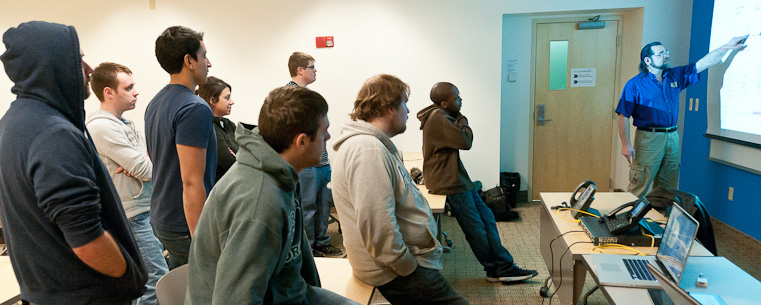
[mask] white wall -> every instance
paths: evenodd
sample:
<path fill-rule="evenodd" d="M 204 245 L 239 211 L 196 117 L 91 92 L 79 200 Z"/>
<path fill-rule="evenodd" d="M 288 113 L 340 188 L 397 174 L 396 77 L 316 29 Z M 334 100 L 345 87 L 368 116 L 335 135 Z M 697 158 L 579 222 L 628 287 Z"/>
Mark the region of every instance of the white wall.
<path fill-rule="evenodd" d="M 528 82 L 523 82 L 513 98 L 516 111 L 503 114 L 502 120 L 516 123 L 515 136 L 500 149 L 500 122 L 502 35 L 503 14 L 639 7 L 645 7 L 644 39 L 662 41 L 670 47 L 676 64 L 687 59 L 691 1 L 622 0 L 601 2 L 591 0 L 569 1 L 556 0 L 546 1 L 478 1 L 438 0 L 409 1 L 395 0 L 372 1 L 329 0 L 321 1 L 238 1 L 156 0 L 156 10 L 149 10 L 149 1 L 111 1 L 79 0 L 73 5 L 65 1 L 42 0 L 16 1 L 2 0 L 0 4 L 0 29 L 6 29 L 28 20 L 43 20 L 73 25 L 77 28 L 87 61 L 94 66 L 103 61 L 111 61 L 127 65 L 133 70 L 140 96 L 136 110 L 125 114 L 140 126 L 147 102 L 168 82 L 168 76 L 154 59 L 154 42 L 159 33 L 168 26 L 183 25 L 205 33 L 205 42 L 212 65 L 210 74 L 221 78 L 233 85 L 233 98 L 236 102 L 230 120 L 256 123 L 261 102 L 270 90 L 289 81 L 287 59 L 292 51 L 303 51 L 316 57 L 318 80 L 309 87 L 324 95 L 330 104 L 331 132 L 335 138 L 346 121 L 359 87 L 370 76 L 381 73 L 393 74 L 410 84 L 412 91 L 409 103 L 411 113 L 407 132 L 393 139 L 403 151 L 421 151 L 421 133 L 414 114 L 429 104 L 428 93 L 435 81 L 450 81 L 458 86 L 464 99 L 463 113 L 468 116 L 475 133 L 474 149 L 461 154 L 472 178 L 482 180 L 486 186 L 496 184 L 500 168 L 523 171 L 527 163 L 528 127 Z M 511 37 L 510 44 L 520 50 L 521 72 L 528 75 L 530 32 L 522 28 Z M 4 113 L 15 98 L 10 92 L 11 82 L 4 75 L 0 77 L 0 112 Z M 315 49 L 315 36 L 334 35 L 336 48 Z M 85 102 L 89 112 L 98 108 L 98 101 L 93 96 Z"/>

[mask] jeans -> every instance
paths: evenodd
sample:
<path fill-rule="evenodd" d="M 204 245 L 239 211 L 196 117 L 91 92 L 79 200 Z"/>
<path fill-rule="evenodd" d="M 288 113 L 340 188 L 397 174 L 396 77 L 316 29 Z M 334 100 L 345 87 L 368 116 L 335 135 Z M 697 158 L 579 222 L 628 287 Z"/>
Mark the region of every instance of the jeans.
<path fill-rule="evenodd" d="M 470 304 L 450 286 L 438 270 L 430 269 L 418 266 L 414 272 L 407 276 L 399 276 L 390 282 L 381 286 L 376 287 L 389 302 L 394 305 L 403 305 L 408 304 L 412 305 L 433 304 Z"/>
<path fill-rule="evenodd" d="M 146 284 L 146 291 L 144 295 L 131 303 L 134 305 L 141 305 L 146 304 L 157 305 L 158 303 L 156 298 L 155 289 L 158 279 L 168 272 L 167 263 L 163 256 L 163 248 L 161 244 L 154 234 L 149 221 L 149 212 L 144 212 L 129 219 L 134 237 L 136 241 L 148 274 L 148 280 Z"/>
<path fill-rule="evenodd" d="M 330 305 L 360 305 L 360 303 L 353 301 L 342 296 L 325 289 L 318 287 L 307 285 L 305 300 L 306 298 L 305 303 L 311 305 L 323 305 L 321 304 Z"/>
<path fill-rule="evenodd" d="M 304 229 L 307 234 L 307 237 L 313 249 L 318 249 L 329 244 L 330 237 L 326 234 L 330 215 L 330 204 L 332 201 L 332 193 L 326 186 L 330 182 L 331 172 L 330 165 L 321 167 L 311 167 L 303 169 L 299 174 L 299 180 L 301 191 L 301 197 L 302 211 L 304 222 Z"/>
<path fill-rule="evenodd" d="M 487 207 L 475 189 L 463 193 L 451 195 L 447 195 L 446 200 L 459 224 L 473 252 L 477 259 L 484 267 L 488 277 L 498 277 L 505 274 L 513 267 L 513 258 L 509 252 L 502 246 L 494 215 L 491 210 Z"/>
<path fill-rule="evenodd" d="M 673 189 L 678 188 L 679 160 L 680 153 L 678 132 L 652 132 L 637 130 L 635 134 L 634 146 L 636 154 L 630 166 L 630 183 L 628 187 L 628 191 L 638 197 L 646 195 L 651 182 L 654 188 L 661 187 Z"/>
<path fill-rule="evenodd" d="M 188 263 L 188 258 L 191 242 L 190 232 L 176 232 L 164 231 L 153 227 L 154 234 L 169 253 L 169 256 L 167 262 L 169 270 L 174 270 L 173 269 Z"/>

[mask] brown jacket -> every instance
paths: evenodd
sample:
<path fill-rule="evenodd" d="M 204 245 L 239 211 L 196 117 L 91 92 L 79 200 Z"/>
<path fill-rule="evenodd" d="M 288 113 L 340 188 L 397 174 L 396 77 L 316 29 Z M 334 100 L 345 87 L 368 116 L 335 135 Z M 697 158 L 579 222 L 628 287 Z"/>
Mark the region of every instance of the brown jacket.
<path fill-rule="evenodd" d="M 459 150 L 468 150 L 472 147 L 473 137 L 472 131 L 468 124 L 467 118 L 458 112 L 453 116 L 435 103 L 418 112 L 417 116 L 420 121 L 423 132 L 423 154 L 424 158 L 423 173 L 426 186 L 431 194 L 452 195 L 472 190 L 474 186 L 465 169 L 459 157 Z"/>

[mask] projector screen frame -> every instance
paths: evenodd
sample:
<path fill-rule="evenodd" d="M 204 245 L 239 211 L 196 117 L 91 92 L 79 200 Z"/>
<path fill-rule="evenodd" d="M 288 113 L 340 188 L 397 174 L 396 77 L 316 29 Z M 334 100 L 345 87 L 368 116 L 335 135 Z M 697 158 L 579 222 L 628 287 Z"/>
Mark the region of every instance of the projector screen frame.
<path fill-rule="evenodd" d="M 735 144 L 747 146 L 758 149 L 761 149 L 761 144 L 759 144 L 734 138 L 728 137 L 712 134 L 707 133 L 703 135 L 703 136 L 710 139 L 718 140 Z"/>

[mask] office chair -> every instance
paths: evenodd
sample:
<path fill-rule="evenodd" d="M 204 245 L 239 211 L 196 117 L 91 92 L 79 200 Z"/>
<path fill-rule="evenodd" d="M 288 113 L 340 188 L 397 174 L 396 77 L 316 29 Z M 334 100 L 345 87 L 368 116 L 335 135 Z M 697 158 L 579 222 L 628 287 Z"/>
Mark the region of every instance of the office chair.
<path fill-rule="evenodd" d="M 687 212 L 699 222 L 699 227 L 696 239 L 708 250 L 714 255 L 718 255 L 717 248 L 711 218 L 707 210 L 699 198 L 694 194 L 674 189 L 657 188 L 645 197 L 650 201 L 654 208 L 663 213 L 670 206 L 672 202 L 676 202 Z"/>
<path fill-rule="evenodd" d="M 160 278 L 156 286 L 156 294 L 159 305 L 184 305 L 188 281 L 188 265 L 186 264 L 172 270 Z"/>

